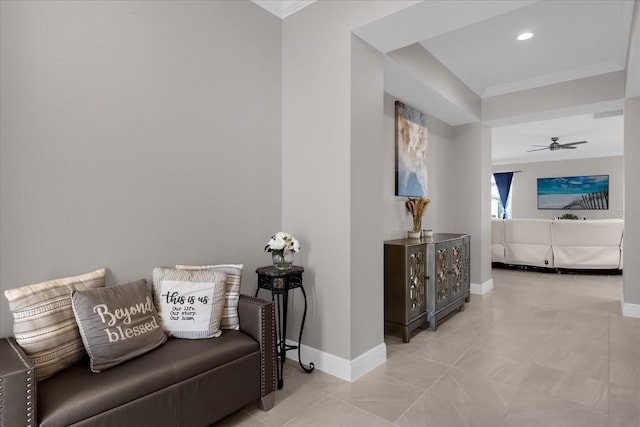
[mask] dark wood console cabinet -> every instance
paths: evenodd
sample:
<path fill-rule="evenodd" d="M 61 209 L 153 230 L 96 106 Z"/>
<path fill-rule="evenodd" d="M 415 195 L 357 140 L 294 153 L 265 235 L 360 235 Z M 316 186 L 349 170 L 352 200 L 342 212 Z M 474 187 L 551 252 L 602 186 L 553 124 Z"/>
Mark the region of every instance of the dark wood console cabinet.
<path fill-rule="evenodd" d="M 426 285 L 427 252 L 425 243 L 418 239 L 401 239 L 397 240 L 386 241 L 384 247 L 384 290 L 385 312 L 385 324 L 401 326 L 403 342 L 410 342 L 410 332 L 426 322 Z"/>
<path fill-rule="evenodd" d="M 463 234 L 435 233 L 432 238 L 388 240 L 384 242 L 384 278 L 385 324 L 401 326 L 403 342 L 410 342 L 410 332 L 428 321 L 432 330 L 436 330 L 438 321 L 455 310 L 464 309 L 464 303 L 470 300 L 470 236 Z"/>
<path fill-rule="evenodd" d="M 427 317 L 431 330 L 435 331 L 439 320 L 456 310 L 464 310 L 464 302 L 470 301 L 470 236 L 455 234 L 435 234 L 432 242 L 427 241 Z"/>

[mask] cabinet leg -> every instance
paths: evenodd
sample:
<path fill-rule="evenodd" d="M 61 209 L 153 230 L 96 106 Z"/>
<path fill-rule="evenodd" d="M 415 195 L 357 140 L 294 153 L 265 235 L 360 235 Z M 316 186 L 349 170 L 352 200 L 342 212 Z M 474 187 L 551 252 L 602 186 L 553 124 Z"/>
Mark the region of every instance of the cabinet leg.
<path fill-rule="evenodd" d="M 429 328 L 431 331 L 435 331 L 437 326 L 436 323 L 436 318 L 435 314 L 431 313 L 428 313 L 427 316 L 427 321 L 429 324 Z"/>
<path fill-rule="evenodd" d="M 410 341 L 410 331 L 408 326 L 404 326 L 402 329 L 402 337 L 403 343 L 409 343 Z"/>

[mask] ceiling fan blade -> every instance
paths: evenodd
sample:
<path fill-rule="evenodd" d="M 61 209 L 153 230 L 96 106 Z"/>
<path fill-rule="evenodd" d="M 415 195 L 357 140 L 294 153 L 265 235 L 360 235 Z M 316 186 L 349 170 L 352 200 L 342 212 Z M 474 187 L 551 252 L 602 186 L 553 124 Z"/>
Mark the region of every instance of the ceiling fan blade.
<path fill-rule="evenodd" d="M 539 145 L 533 144 L 530 146 L 537 147 L 543 147 L 547 148 L 550 146 L 546 145 Z"/>
<path fill-rule="evenodd" d="M 565 145 L 560 145 L 559 149 L 575 149 L 578 147 Z"/>
<path fill-rule="evenodd" d="M 562 146 L 570 146 L 582 144 L 589 142 L 587 141 L 578 141 L 580 142 L 575 142 L 563 144 L 559 144 Z"/>
<path fill-rule="evenodd" d="M 540 151 L 550 149 L 547 147 L 543 148 L 535 149 L 531 150 L 527 150 L 527 152 Z"/>

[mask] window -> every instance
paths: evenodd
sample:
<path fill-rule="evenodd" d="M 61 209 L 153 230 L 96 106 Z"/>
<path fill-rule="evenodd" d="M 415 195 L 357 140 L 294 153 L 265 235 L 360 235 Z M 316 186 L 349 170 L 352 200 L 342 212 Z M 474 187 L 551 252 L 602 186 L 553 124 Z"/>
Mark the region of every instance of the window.
<path fill-rule="evenodd" d="M 491 214 L 492 218 L 502 218 L 503 216 L 504 208 L 501 202 L 497 186 L 493 174 L 491 176 Z M 512 217 L 511 210 L 511 195 L 513 191 L 510 191 L 508 200 L 507 201 L 507 215 L 510 219 Z M 511 186 L 511 190 L 513 189 Z"/>

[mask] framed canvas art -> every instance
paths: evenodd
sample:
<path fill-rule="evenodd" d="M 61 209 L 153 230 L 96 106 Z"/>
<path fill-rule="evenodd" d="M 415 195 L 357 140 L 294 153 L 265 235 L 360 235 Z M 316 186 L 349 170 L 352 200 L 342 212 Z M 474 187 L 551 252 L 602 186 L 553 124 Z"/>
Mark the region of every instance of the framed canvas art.
<path fill-rule="evenodd" d="M 395 132 L 396 154 L 395 181 L 395 195 L 407 197 L 427 197 L 427 139 L 426 114 L 406 105 L 399 101 L 395 101 Z"/>
<path fill-rule="evenodd" d="M 609 175 L 592 175 L 590 176 L 576 176 L 564 177 L 542 178 L 537 178 L 537 187 L 538 209 L 542 210 L 546 209 L 565 210 L 577 209 L 588 210 L 605 210 L 609 209 Z"/>

